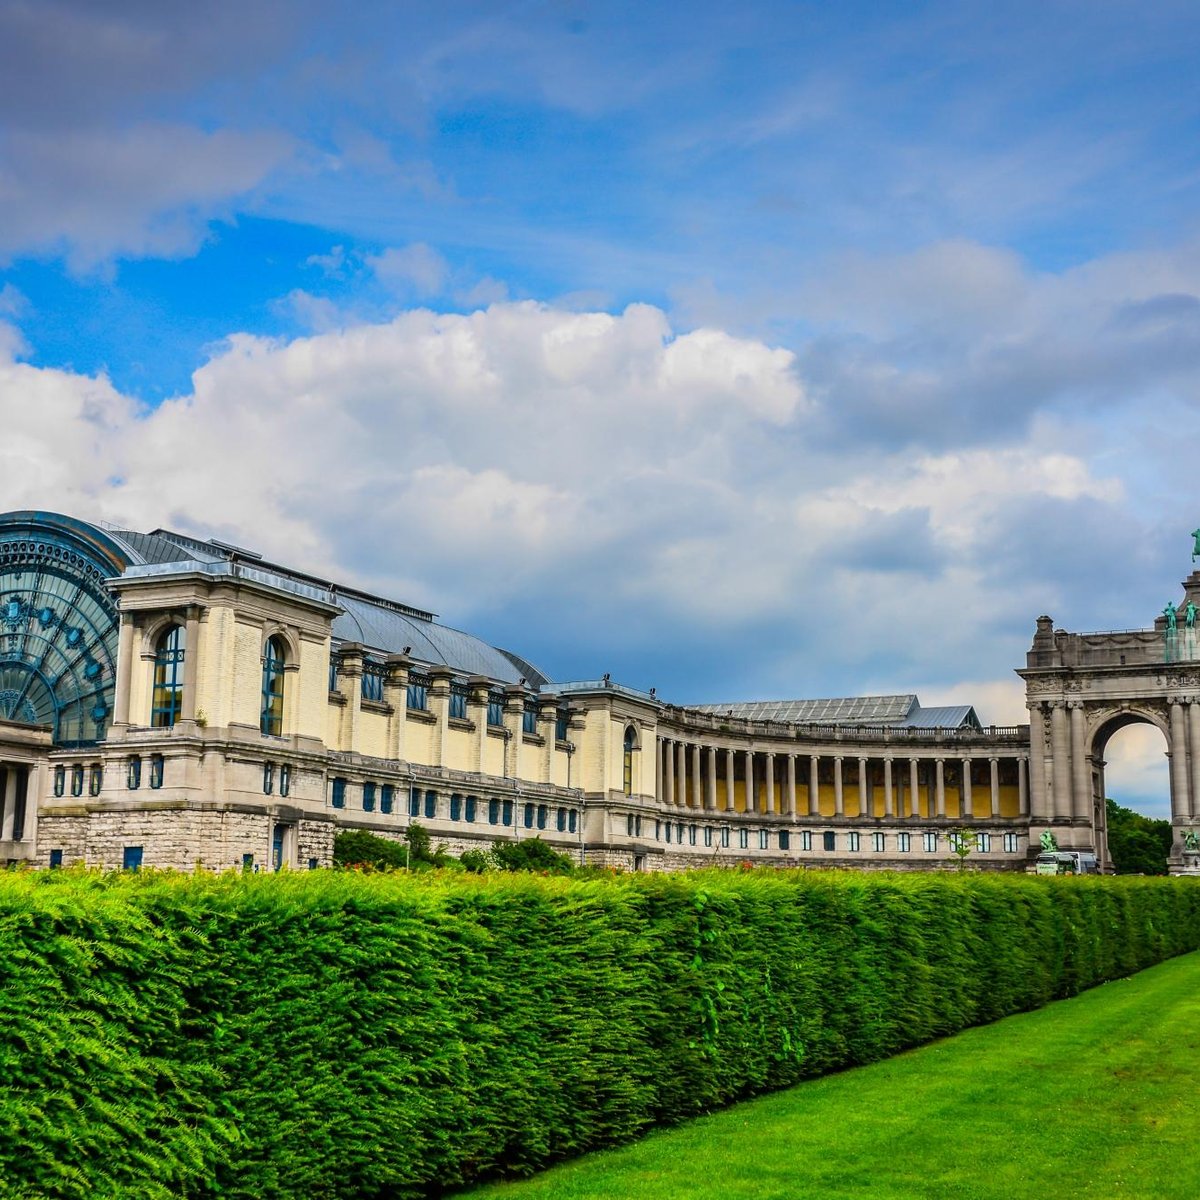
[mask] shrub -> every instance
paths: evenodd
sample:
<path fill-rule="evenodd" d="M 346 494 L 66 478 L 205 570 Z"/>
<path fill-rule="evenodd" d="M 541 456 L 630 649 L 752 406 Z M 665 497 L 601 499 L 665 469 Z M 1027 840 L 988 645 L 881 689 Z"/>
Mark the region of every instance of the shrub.
<path fill-rule="evenodd" d="M 489 1174 L 531 1172 L 560 1157 L 630 1138 L 645 1129 L 823 1072 L 877 1059 L 968 1025 L 1030 1008 L 1200 945 L 1200 886 L 1190 879 L 1096 879 L 753 871 L 583 879 L 500 872 L 487 875 L 325 872 L 222 876 L 58 871 L 0 875 L 0 1174 L 10 1195 L 34 1197 L 413 1197 L 430 1195 Z"/>

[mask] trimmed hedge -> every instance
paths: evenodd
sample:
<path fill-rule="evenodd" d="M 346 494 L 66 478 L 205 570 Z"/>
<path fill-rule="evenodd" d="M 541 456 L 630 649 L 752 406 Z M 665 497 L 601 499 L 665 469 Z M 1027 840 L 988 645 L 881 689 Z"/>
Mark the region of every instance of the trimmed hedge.
<path fill-rule="evenodd" d="M 34 1197 L 417 1197 L 495 1173 L 529 1173 L 554 1160 L 813 1075 L 877 1059 L 967 1026 L 1040 1005 L 1200 946 L 1200 886 L 1188 879 L 1051 879 L 990 875 L 722 872 L 580 880 L 501 875 L 407 876 L 324 872 L 271 876 L 108 875 L 61 871 L 0 876 L 0 1175 L 8 1195 Z"/>

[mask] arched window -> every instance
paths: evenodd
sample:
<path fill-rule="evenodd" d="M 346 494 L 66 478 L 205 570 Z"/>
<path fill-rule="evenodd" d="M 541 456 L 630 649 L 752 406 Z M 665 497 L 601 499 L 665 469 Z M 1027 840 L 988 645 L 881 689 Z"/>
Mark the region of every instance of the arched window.
<path fill-rule="evenodd" d="M 182 625 L 173 625 L 162 633 L 156 644 L 151 717 L 151 726 L 155 728 L 169 728 L 174 726 L 181 714 L 183 689 L 183 667 L 185 652 L 185 631 Z"/>
<path fill-rule="evenodd" d="M 286 655 L 282 641 L 276 637 L 271 637 L 266 644 L 263 661 L 262 702 L 260 729 L 264 735 L 281 736 L 283 727 L 284 688 Z"/>
<path fill-rule="evenodd" d="M 635 729 L 631 726 L 626 729 L 624 740 L 623 769 L 623 786 L 624 794 L 631 796 L 633 792 L 633 758 L 636 747 L 636 734 Z"/>

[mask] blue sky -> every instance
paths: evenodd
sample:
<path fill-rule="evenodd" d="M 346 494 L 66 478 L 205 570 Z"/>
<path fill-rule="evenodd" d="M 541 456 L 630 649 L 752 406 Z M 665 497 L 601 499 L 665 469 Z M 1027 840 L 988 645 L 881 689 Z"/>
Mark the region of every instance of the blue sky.
<path fill-rule="evenodd" d="M 80 515 L 215 534 L 415 602 L 529 656 L 557 679 L 605 672 L 682 702 L 918 690 L 925 702 L 971 700 L 994 721 L 1020 720 L 1019 666 L 1040 611 L 1071 629 L 1146 626 L 1188 572 L 1200 370 L 1200 14 L 1192 4 L 497 4 L 357 4 L 342 12 L 306 3 L 0 3 L 0 507 L 58 507 Z M 1111 772 L 1125 795 L 1152 809 L 1165 786 L 1161 741 L 1126 733 Z"/>

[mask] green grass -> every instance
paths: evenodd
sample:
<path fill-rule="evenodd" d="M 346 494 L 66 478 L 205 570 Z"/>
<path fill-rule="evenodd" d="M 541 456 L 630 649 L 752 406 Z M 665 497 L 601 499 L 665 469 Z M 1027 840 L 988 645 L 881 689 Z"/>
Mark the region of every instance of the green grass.
<path fill-rule="evenodd" d="M 473 1189 L 472 1200 L 573 1200 L 678 1197 L 719 1200 L 821 1197 L 1008 1199 L 1019 1197 L 1136 1197 L 1193 1200 L 1200 1195 L 1200 953 L 1193 953 L 1031 1013 L 1017 1015 L 875 1064 L 825 1077 L 647 1137 L 636 1145 L 586 1156 L 525 1181 Z"/>

